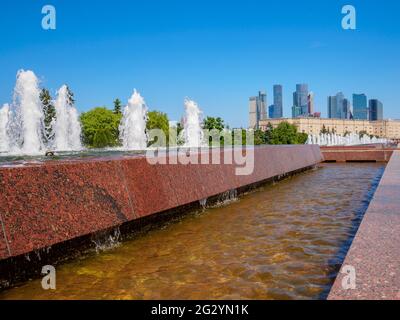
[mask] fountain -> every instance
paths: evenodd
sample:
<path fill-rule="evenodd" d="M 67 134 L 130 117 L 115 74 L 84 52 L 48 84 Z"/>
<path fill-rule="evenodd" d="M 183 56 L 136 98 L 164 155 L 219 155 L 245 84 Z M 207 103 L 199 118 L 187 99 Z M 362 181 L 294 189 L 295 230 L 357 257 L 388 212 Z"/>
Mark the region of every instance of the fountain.
<path fill-rule="evenodd" d="M 386 144 L 390 142 L 388 139 L 381 138 L 371 137 L 367 135 L 363 135 L 361 138 L 359 134 L 353 133 L 347 134 L 346 136 L 342 136 L 335 133 L 328 133 L 322 134 L 317 135 L 309 135 L 307 142 L 307 144 L 314 144 L 322 146 L 348 146 L 368 144 Z"/>
<path fill-rule="evenodd" d="M 147 148 L 146 122 L 147 120 L 147 108 L 144 99 L 135 89 L 133 94 L 129 100 L 127 105 L 124 110 L 123 116 L 120 127 L 120 138 L 122 141 L 123 149 L 128 150 L 143 150 Z"/>
<path fill-rule="evenodd" d="M 49 148 L 58 151 L 77 151 L 82 150 L 81 135 L 81 127 L 77 110 L 72 104 L 68 102 L 68 87 L 64 85 L 59 90 L 55 103 L 56 117 L 52 124 L 53 131 L 52 138 L 48 141 L 45 136 L 44 113 L 42 103 L 40 99 L 40 93 L 39 82 L 35 74 L 31 71 L 20 70 L 17 74 L 17 79 L 14 94 L 13 104 L 10 106 L 7 104 L 2 107 L 0 111 L 0 152 L 4 155 L 11 155 L 15 156 L 26 155 L 44 155 Z"/>
<path fill-rule="evenodd" d="M 9 150 L 9 142 L 7 130 L 8 126 L 9 116 L 9 109 L 10 109 L 8 104 L 5 104 L 0 110 L 0 153 L 3 152 L 8 152 Z"/>
<path fill-rule="evenodd" d="M 197 104 L 197 103 L 189 99 L 185 99 L 185 109 L 184 128 L 183 132 L 185 140 L 185 147 L 196 148 L 200 147 L 204 144 L 203 141 L 203 131 L 201 127 L 201 115 L 202 113 Z"/>
<path fill-rule="evenodd" d="M 10 142 L 10 151 L 13 153 L 25 154 L 29 155 L 42 154 L 44 151 L 43 135 L 42 134 L 44 126 L 43 121 L 44 117 L 39 96 L 40 96 L 39 82 L 33 71 L 28 71 L 20 70 L 17 74 L 17 79 L 14 94 L 14 102 L 12 106 L 8 125 L 10 130 L 8 138 Z"/>
<path fill-rule="evenodd" d="M 64 84 L 58 91 L 57 95 L 57 99 L 55 101 L 56 119 L 53 127 L 54 133 L 54 140 L 52 144 L 53 149 L 57 151 L 76 151 L 82 149 L 81 138 L 81 128 L 78 113 L 76 109 L 73 104 L 68 101 L 68 87 Z"/>

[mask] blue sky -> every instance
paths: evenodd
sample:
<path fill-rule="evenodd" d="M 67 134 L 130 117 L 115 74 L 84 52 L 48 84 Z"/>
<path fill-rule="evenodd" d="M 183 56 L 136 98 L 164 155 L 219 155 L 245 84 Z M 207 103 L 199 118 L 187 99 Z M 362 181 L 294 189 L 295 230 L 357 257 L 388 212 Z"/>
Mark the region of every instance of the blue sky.
<path fill-rule="evenodd" d="M 183 112 L 183 99 L 188 96 L 198 102 L 205 115 L 220 116 L 233 127 L 248 126 L 248 98 L 261 90 L 267 90 L 268 103 L 272 105 L 272 86 L 276 83 L 284 85 L 284 115 L 290 117 L 293 93 L 296 83 L 307 83 L 316 96 L 316 108 L 326 115 L 326 97 L 342 90 L 348 98 L 353 93 L 366 93 L 369 98 L 379 98 L 384 104 L 384 117 L 400 119 L 400 20 L 400 1 L 376 0 L 351 1 L 320 0 L 286 1 L 252 1 L 188 1 L 141 1 L 115 0 L 111 1 L 1 0 L 0 5 L 0 104 L 11 101 L 16 73 L 20 68 L 33 70 L 41 80 L 41 84 L 53 93 L 65 82 L 75 93 L 78 110 L 84 111 L 96 106 L 111 106 L 116 96 L 126 103 L 134 88 L 140 91 L 150 108 L 167 112 L 172 120 L 179 120 Z M 57 30 L 47 32 L 41 28 L 41 7 L 46 4 L 53 4 L 57 10 Z M 351 31 L 341 29 L 341 7 L 346 4 L 353 4 L 357 10 L 357 30 Z"/>

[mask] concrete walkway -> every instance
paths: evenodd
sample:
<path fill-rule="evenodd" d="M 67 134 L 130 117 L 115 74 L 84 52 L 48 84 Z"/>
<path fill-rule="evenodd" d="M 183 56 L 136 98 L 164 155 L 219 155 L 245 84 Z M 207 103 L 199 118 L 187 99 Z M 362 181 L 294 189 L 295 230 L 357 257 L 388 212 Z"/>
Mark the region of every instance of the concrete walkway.
<path fill-rule="evenodd" d="M 342 271 L 349 270 L 348 274 L 339 273 L 328 298 L 332 300 L 351 299 L 371 299 L 375 300 L 386 299 L 393 299 L 400 300 L 400 151 L 395 151 L 387 167 L 372 201 L 366 213 L 342 267 Z M 352 285 L 353 270 L 355 277 L 355 289 Z"/>

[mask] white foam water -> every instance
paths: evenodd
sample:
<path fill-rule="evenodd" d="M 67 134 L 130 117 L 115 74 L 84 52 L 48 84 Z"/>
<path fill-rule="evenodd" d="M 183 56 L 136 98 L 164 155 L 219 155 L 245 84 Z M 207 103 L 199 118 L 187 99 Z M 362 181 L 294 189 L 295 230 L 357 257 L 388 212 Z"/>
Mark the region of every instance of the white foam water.
<path fill-rule="evenodd" d="M 202 118 L 202 113 L 200 109 L 195 101 L 189 99 L 185 99 L 185 111 L 184 124 L 184 128 L 183 132 L 185 141 L 185 147 L 196 148 L 200 147 L 204 144 L 203 139 L 204 134 L 201 126 Z"/>
<path fill-rule="evenodd" d="M 0 152 L 8 152 L 10 148 L 8 134 L 7 130 L 8 130 L 10 108 L 8 104 L 5 104 L 0 110 Z"/>
<path fill-rule="evenodd" d="M 44 117 L 43 111 L 41 107 L 40 96 L 39 82 L 35 74 L 31 71 L 20 70 L 17 74 L 17 79 L 14 94 L 14 102 L 11 109 L 11 119 L 9 119 L 9 124 L 10 134 L 9 139 L 11 152 L 16 153 L 32 155 L 43 153 L 45 147 L 43 141 L 43 133 L 44 125 L 43 121 Z"/>
<path fill-rule="evenodd" d="M 57 91 L 57 97 L 55 101 L 56 120 L 53 126 L 54 134 L 54 140 L 52 144 L 53 149 L 57 151 L 77 151 L 82 149 L 81 136 L 81 125 L 80 125 L 78 113 L 74 105 L 70 104 L 68 100 L 68 88 L 65 84 Z"/>
<path fill-rule="evenodd" d="M 120 127 L 120 138 L 122 142 L 123 149 L 128 150 L 143 150 L 147 148 L 147 142 L 148 140 L 146 132 L 147 112 L 147 108 L 144 100 L 142 96 L 135 90 L 128 102 L 128 105 L 124 108 L 123 116 Z"/>

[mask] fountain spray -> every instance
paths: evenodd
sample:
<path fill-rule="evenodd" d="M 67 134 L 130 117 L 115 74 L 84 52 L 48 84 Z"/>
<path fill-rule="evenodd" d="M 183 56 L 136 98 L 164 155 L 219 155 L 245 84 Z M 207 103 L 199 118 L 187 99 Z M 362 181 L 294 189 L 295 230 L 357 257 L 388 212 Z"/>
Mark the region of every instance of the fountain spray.
<path fill-rule="evenodd" d="M 9 104 L 5 104 L 0 110 L 0 152 L 8 152 L 10 147 L 9 144 L 8 131 L 7 133 L 8 128 L 10 109 Z"/>
<path fill-rule="evenodd" d="M 80 125 L 78 113 L 76 109 L 73 104 L 71 104 L 68 98 L 68 88 L 65 84 L 57 91 L 57 97 L 55 101 L 56 119 L 53 127 L 54 129 L 54 140 L 52 144 L 54 150 L 61 151 L 77 151 L 82 149 L 81 138 L 81 125 Z"/>
<path fill-rule="evenodd" d="M 126 150 L 143 150 L 147 148 L 147 136 L 146 132 L 147 112 L 147 108 L 144 99 L 134 88 L 134 92 L 128 102 L 128 105 L 124 108 L 123 116 L 120 127 L 120 138 L 122 141 L 123 148 Z"/>
<path fill-rule="evenodd" d="M 39 82 L 35 74 L 31 71 L 20 70 L 17 74 L 17 79 L 14 94 L 14 100 L 10 122 L 10 132 L 11 152 L 14 152 L 31 155 L 38 154 L 42 154 L 44 150 L 43 135 L 44 125 L 43 121 L 44 117 L 41 106 L 40 97 Z"/>
<path fill-rule="evenodd" d="M 185 147 L 196 148 L 203 146 L 203 131 L 201 127 L 201 121 L 202 113 L 195 101 L 189 99 L 185 99 L 185 110 L 184 127 Z"/>

